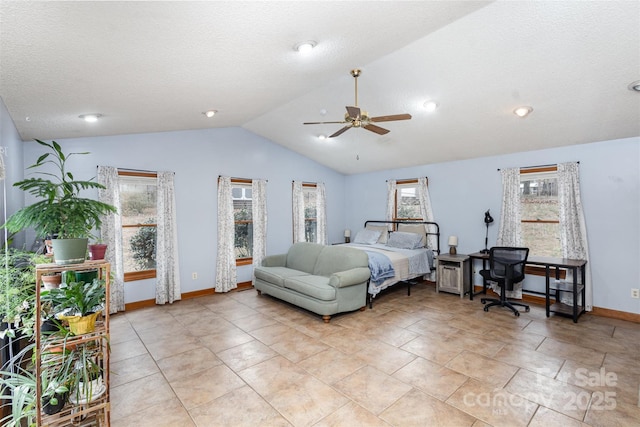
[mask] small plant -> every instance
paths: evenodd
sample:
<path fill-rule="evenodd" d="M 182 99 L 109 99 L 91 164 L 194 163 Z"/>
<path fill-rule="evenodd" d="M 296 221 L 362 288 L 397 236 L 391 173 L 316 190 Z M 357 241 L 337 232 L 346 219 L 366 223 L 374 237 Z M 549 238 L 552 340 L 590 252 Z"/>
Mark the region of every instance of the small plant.
<path fill-rule="evenodd" d="M 96 279 L 86 283 L 82 281 L 69 283 L 61 285 L 60 288 L 41 291 L 41 301 L 50 303 L 54 311 L 61 314 L 69 316 L 86 316 L 96 312 L 102 310 L 104 304 L 106 291 L 103 280 Z"/>

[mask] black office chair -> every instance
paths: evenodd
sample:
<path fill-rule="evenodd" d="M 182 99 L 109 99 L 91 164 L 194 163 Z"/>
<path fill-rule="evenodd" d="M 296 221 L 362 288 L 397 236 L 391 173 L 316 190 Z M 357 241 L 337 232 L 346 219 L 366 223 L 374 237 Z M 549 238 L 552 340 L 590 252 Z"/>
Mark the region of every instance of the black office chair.
<path fill-rule="evenodd" d="M 507 300 L 505 290 L 513 291 L 513 285 L 522 281 L 525 276 L 524 272 L 529 250 L 528 248 L 510 247 L 491 247 L 489 254 L 489 270 L 481 270 L 480 273 L 485 281 L 490 281 L 497 282 L 501 288 L 500 299 L 490 298 L 482 298 L 481 301 L 484 305 L 484 311 L 488 311 L 489 307 L 494 306 L 500 306 L 509 308 L 514 312 L 515 316 L 519 316 L 520 312 L 513 306 L 520 306 L 525 307 L 525 311 L 529 313 L 530 307 L 523 303 Z"/>

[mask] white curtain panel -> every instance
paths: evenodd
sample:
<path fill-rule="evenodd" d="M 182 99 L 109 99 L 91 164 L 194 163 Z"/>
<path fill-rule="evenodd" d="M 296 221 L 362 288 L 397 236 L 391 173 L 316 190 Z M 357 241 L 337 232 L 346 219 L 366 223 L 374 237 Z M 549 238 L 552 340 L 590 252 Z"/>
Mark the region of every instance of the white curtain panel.
<path fill-rule="evenodd" d="M 422 177 L 418 179 L 418 196 L 420 207 L 421 215 L 424 221 L 434 222 L 434 217 L 431 205 L 431 202 L 426 177 Z M 427 247 L 435 251 L 438 247 L 438 236 L 434 235 L 427 235 Z M 433 271 L 425 276 L 428 280 L 435 281 L 437 272 Z M 428 231 L 433 231 L 426 226 Z"/>
<path fill-rule="evenodd" d="M 317 226 L 317 243 L 321 244 L 326 245 L 328 241 L 327 235 L 326 198 L 325 183 L 317 183 L 316 186 L 317 193 L 316 198 Z"/>
<path fill-rule="evenodd" d="M 181 299 L 180 276 L 179 267 L 176 210 L 174 180 L 174 173 L 164 171 L 157 174 L 157 208 L 156 249 L 156 304 L 172 303 Z"/>
<path fill-rule="evenodd" d="M 220 176 L 218 183 L 218 219 L 217 236 L 218 242 L 217 246 L 216 277 L 215 292 L 227 292 L 233 289 L 237 288 L 237 279 L 236 262 L 234 246 L 235 238 L 235 231 L 233 207 L 231 181 L 230 177 L 224 177 Z"/>
<path fill-rule="evenodd" d="M 580 190 L 579 167 L 578 162 L 557 164 L 558 182 L 558 194 L 560 225 L 560 238 L 564 258 L 586 260 L 585 307 L 586 311 L 591 311 L 593 306 L 593 293 L 589 259 L 589 253 L 586 226 L 581 200 Z M 567 280 L 573 280 L 572 271 L 567 271 Z M 574 304 L 572 299 L 561 301 L 570 304 Z"/>
<path fill-rule="evenodd" d="M 522 247 L 520 202 L 520 168 L 509 168 L 501 170 L 503 190 L 502 205 L 500 220 L 497 239 L 497 246 Z M 507 291 L 506 296 L 509 298 L 522 299 L 522 283 L 514 285 L 513 291 Z M 495 292 L 500 293 L 502 289 L 493 283 L 492 288 Z"/>
<path fill-rule="evenodd" d="M 266 254 L 267 215 L 266 196 L 266 180 L 252 180 L 252 204 L 253 226 L 253 252 L 252 257 L 254 266 L 260 266 L 263 258 Z"/>
<path fill-rule="evenodd" d="M 305 242 L 305 216 L 303 186 L 301 181 L 293 181 L 292 188 L 292 201 L 293 223 L 293 243 L 301 242 Z"/>
<path fill-rule="evenodd" d="M 394 219 L 395 213 L 395 201 L 397 186 L 397 180 L 388 180 L 387 182 L 388 192 L 387 199 L 386 220 L 390 221 Z M 390 231 L 393 228 L 390 226 Z"/>
<path fill-rule="evenodd" d="M 111 265 L 112 280 L 110 284 L 110 312 L 114 313 L 125 310 L 124 289 L 123 237 L 122 236 L 122 222 L 120 214 L 112 213 L 101 218 L 102 223 L 100 234 L 103 243 L 108 244 L 105 258 Z M 109 166 L 98 166 L 98 171 L 97 178 L 99 183 L 106 187 L 105 189 L 99 189 L 98 196 L 99 201 L 115 206 L 120 211 L 119 181 L 117 168 Z"/>

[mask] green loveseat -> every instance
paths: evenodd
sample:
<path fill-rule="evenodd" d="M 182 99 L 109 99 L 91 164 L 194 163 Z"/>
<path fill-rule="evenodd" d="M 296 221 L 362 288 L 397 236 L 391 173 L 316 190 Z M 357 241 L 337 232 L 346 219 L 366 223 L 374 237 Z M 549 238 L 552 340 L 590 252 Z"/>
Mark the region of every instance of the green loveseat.
<path fill-rule="evenodd" d="M 262 265 L 254 268 L 254 285 L 259 294 L 264 293 L 293 304 L 322 316 L 327 324 L 333 314 L 363 309 L 366 304 L 367 285 L 370 275 L 367 254 L 363 251 L 352 248 L 337 246 L 330 246 L 301 242 L 293 245 L 286 254 L 268 256 L 263 259 Z"/>

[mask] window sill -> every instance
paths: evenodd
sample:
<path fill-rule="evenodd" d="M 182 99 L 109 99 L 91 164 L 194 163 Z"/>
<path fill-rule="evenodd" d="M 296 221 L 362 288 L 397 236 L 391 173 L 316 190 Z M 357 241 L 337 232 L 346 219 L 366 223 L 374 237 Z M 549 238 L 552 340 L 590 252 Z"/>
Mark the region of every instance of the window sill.
<path fill-rule="evenodd" d="M 145 271 L 140 271 L 125 273 L 124 276 L 124 282 L 136 281 L 139 280 L 155 278 L 156 276 L 156 270 L 143 270 Z"/>
<path fill-rule="evenodd" d="M 236 266 L 241 266 L 250 265 L 253 263 L 253 259 L 251 258 L 243 258 L 245 259 L 240 259 L 236 260 Z"/>

